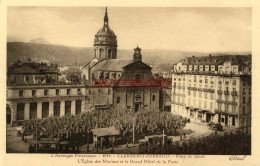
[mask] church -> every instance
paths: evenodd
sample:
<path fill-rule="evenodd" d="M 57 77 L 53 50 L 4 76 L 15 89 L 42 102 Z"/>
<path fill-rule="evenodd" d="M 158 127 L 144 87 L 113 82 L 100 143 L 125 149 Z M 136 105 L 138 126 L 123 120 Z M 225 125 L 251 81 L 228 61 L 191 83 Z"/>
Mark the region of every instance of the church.
<path fill-rule="evenodd" d="M 82 67 L 81 72 L 81 76 L 83 81 L 86 86 L 86 92 L 90 92 L 86 99 L 86 108 L 91 110 L 95 108 L 99 108 L 108 109 L 112 107 L 120 109 L 131 109 L 137 111 L 145 107 L 159 110 L 159 95 L 160 87 L 127 86 L 120 84 L 117 86 L 103 87 L 93 86 L 93 81 L 105 79 L 109 80 L 114 79 L 119 81 L 128 79 L 133 80 L 144 80 L 153 79 L 152 68 L 143 62 L 142 63 L 142 58 L 141 49 L 138 47 L 134 49 L 133 58 L 118 58 L 117 51 L 117 37 L 109 26 L 109 22 L 107 8 L 106 9 L 104 19 L 104 24 L 102 28 L 96 33 L 94 41 L 94 57 L 89 63 Z"/>

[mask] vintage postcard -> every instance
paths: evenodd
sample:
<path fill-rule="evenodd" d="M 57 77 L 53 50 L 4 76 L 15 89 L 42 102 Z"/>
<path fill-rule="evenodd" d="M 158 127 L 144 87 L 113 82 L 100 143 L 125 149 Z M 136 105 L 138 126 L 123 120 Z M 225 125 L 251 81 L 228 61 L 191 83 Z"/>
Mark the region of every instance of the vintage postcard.
<path fill-rule="evenodd" d="M 255 79 L 258 71 L 257 62 L 257 50 L 252 46 L 258 44 L 253 40 L 254 18 L 260 16 L 253 12 L 258 9 L 251 4 L 242 3 L 231 6 L 224 3 L 211 6 L 193 6 L 176 4 L 148 5 L 144 4 L 124 6 L 109 4 L 79 4 L 78 6 L 59 3 L 34 5 L 29 3 L 23 5 L 4 2 L 1 7 L 1 21 L 5 26 L 1 38 L 5 39 L 1 46 L 3 55 L 1 75 L 5 76 L 0 87 L 4 93 L 1 103 L 2 129 L 1 150 L 4 156 L 0 160 L 5 165 L 78 165 L 82 164 L 97 165 L 126 165 L 188 165 L 194 162 L 199 165 L 259 165 L 260 160 L 255 157 L 260 155 L 256 148 L 257 140 L 252 138 L 257 136 L 257 120 L 253 116 L 257 117 L 257 90 Z"/>

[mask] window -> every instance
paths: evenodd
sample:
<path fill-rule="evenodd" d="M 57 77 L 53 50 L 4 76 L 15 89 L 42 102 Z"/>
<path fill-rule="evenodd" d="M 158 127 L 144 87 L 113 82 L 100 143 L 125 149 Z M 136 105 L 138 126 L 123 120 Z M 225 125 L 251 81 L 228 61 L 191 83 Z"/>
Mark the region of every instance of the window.
<path fill-rule="evenodd" d="M 36 94 L 36 90 L 32 90 L 32 95 L 33 97 L 37 95 L 34 94 Z"/>
<path fill-rule="evenodd" d="M 117 103 L 120 103 L 120 97 L 117 97 Z"/>
<path fill-rule="evenodd" d="M 196 92 L 194 90 L 193 94 L 195 98 L 196 96 Z"/>
<path fill-rule="evenodd" d="M 25 76 L 25 80 L 26 82 L 29 81 L 29 76 Z"/>
<path fill-rule="evenodd" d="M 221 100 L 222 98 L 222 94 L 218 94 L 218 99 Z"/>
<path fill-rule="evenodd" d="M 232 117 L 232 126 L 235 126 L 235 117 Z"/>
<path fill-rule="evenodd" d="M 245 104 L 246 102 L 246 100 L 244 96 L 242 99 L 242 103 Z"/>
<path fill-rule="evenodd" d="M 222 104 L 220 103 L 218 103 L 218 110 L 221 110 L 222 108 Z"/>
<path fill-rule="evenodd" d="M 236 101 L 236 97 L 234 95 L 232 98 L 233 103 L 234 102 Z"/>
<path fill-rule="evenodd" d="M 111 94 L 111 90 L 112 89 L 108 88 L 108 94 Z"/>
<path fill-rule="evenodd" d="M 251 97 L 249 97 L 249 102 L 251 105 Z"/>
<path fill-rule="evenodd" d="M 19 97 L 22 97 L 23 95 L 23 90 L 19 90 Z"/>
<path fill-rule="evenodd" d="M 48 90 L 44 90 L 44 96 L 47 96 L 48 94 Z"/>
<path fill-rule="evenodd" d="M 188 98 L 188 105 L 190 105 L 190 98 Z"/>
<path fill-rule="evenodd" d="M 213 102 L 210 102 L 210 109 L 213 109 Z"/>
<path fill-rule="evenodd" d="M 233 79 L 233 85 L 236 85 L 236 79 Z"/>
<path fill-rule="evenodd" d="M 136 74 L 135 77 L 136 80 L 140 80 L 141 77 L 140 74 Z"/>
<path fill-rule="evenodd" d="M 204 108 L 207 108 L 207 101 L 204 101 Z"/>
<path fill-rule="evenodd" d="M 225 111 L 228 112 L 229 105 L 227 104 L 225 104 Z"/>
<path fill-rule="evenodd" d="M 236 106 L 232 106 L 232 113 L 235 113 L 236 111 Z"/>
<path fill-rule="evenodd" d="M 207 99 L 207 93 L 205 91 L 205 99 Z"/>
<path fill-rule="evenodd" d="M 251 88 L 249 88 L 249 94 L 251 94 Z"/>
<path fill-rule="evenodd" d="M 106 73 L 105 75 L 105 79 L 109 79 L 109 73 Z"/>
<path fill-rule="evenodd" d="M 207 85 L 208 81 L 208 78 L 206 76 L 205 78 L 205 82 Z"/>
<path fill-rule="evenodd" d="M 60 90 L 58 89 L 56 89 L 56 95 L 59 95 L 60 94 Z"/>
<path fill-rule="evenodd" d="M 199 96 L 201 99 L 202 95 L 202 92 L 199 92 Z"/>
<path fill-rule="evenodd" d="M 98 92 L 99 93 L 101 93 L 101 89 L 99 87 Z"/>
<path fill-rule="evenodd" d="M 247 93 L 246 92 L 245 88 L 243 88 L 243 94 Z"/>
<path fill-rule="evenodd" d="M 196 76 L 194 76 L 194 82 L 196 82 Z"/>
<path fill-rule="evenodd" d="M 213 100 L 214 98 L 214 94 L 212 93 L 210 93 L 210 99 Z"/>
<path fill-rule="evenodd" d="M 70 95 L 70 89 L 67 89 L 67 95 Z"/>
<path fill-rule="evenodd" d="M 225 87 L 225 89 L 228 93 L 229 90 L 228 87 Z"/>
<path fill-rule="evenodd" d="M 86 80 L 86 75 L 83 75 L 83 80 Z"/>
<path fill-rule="evenodd" d="M 188 93 L 189 97 L 191 94 L 191 92 L 189 90 Z"/>
<path fill-rule="evenodd" d="M 225 101 L 228 101 L 229 100 L 229 96 L 227 95 L 225 95 Z"/>
<path fill-rule="evenodd" d="M 201 100 L 199 100 L 199 108 L 201 108 Z"/>
<path fill-rule="evenodd" d="M 81 94 L 81 89 L 79 87 L 77 90 L 77 94 Z"/>

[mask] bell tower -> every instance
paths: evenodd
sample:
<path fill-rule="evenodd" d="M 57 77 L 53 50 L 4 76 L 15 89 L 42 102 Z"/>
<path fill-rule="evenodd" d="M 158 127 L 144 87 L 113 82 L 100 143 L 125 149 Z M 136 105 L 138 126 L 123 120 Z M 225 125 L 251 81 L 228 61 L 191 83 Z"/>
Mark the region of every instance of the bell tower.
<path fill-rule="evenodd" d="M 138 47 L 134 49 L 134 56 L 133 59 L 134 57 L 134 62 L 138 61 L 142 61 L 141 49 L 137 46 Z"/>
<path fill-rule="evenodd" d="M 95 59 L 99 60 L 108 59 L 116 59 L 117 57 L 117 37 L 113 31 L 109 28 L 108 21 L 109 21 L 108 16 L 107 8 L 106 7 L 104 19 L 104 23 L 103 27 L 99 30 L 95 36 L 94 45 L 94 55 Z"/>

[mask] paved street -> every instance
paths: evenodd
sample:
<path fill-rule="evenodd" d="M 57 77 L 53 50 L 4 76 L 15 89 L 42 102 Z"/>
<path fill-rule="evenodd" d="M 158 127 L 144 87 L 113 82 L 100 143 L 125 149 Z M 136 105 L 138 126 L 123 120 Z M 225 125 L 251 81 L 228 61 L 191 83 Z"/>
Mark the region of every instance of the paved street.
<path fill-rule="evenodd" d="M 18 137 L 17 134 L 16 136 L 17 130 L 9 125 L 7 127 L 6 147 L 6 152 L 9 153 L 28 153 L 28 144 L 23 142 L 22 139 L 22 137 Z"/>
<path fill-rule="evenodd" d="M 7 152 L 10 153 L 28 153 L 28 144 L 23 142 L 21 137 L 18 137 L 16 134 L 17 130 L 9 125 L 8 124 L 7 131 Z M 210 134 L 216 132 L 212 130 L 209 130 L 207 125 L 194 122 L 192 123 L 187 123 L 185 128 L 183 129 L 190 129 L 193 131 L 190 135 L 186 135 L 184 139 L 182 140 L 187 140 L 193 137 L 197 137 L 210 135 Z M 133 147 L 130 143 L 129 146 L 130 148 L 126 149 L 126 144 L 122 145 L 121 145 L 114 147 L 114 153 L 126 153 L 124 154 L 138 153 L 138 146 L 137 143 L 135 147 Z M 92 146 L 94 145 L 90 145 L 90 152 L 87 152 L 87 145 L 83 145 L 80 149 L 80 153 L 99 153 L 101 154 L 106 153 L 110 153 L 112 148 L 108 148 L 101 151 L 96 152 L 96 149 Z M 179 136 L 168 136 L 173 139 L 174 142 L 179 141 L 181 141 Z M 233 131 L 229 129 L 218 133 L 222 133 L 231 131 Z"/>

